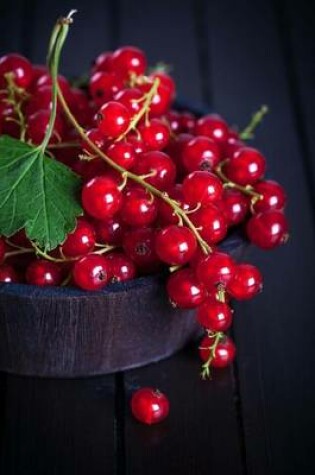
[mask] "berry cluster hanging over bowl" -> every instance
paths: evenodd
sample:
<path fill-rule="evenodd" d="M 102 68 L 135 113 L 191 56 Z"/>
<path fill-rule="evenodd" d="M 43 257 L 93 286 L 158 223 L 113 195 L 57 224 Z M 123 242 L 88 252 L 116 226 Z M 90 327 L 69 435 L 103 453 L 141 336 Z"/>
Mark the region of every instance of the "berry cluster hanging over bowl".
<path fill-rule="evenodd" d="M 175 81 L 166 71 L 157 69 L 147 74 L 147 60 L 144 52 L 132 46 L 122 47 L 113 52 L 102 53 L 94 62 L 87 84 L 80 88 L 72 86 L 66 78 L 58 73 L 59 57 L 71 20 L 70 16 L 57 22 L 50 45 L 47 66 L 33 65 L 19 54 L 9 54 L 0 58 L 0 185 L 0 282 L 23 283 L 44 286 L 71 285 L 89 291 L 98 291 L 113 282 L 119 282 L 170 269 L 166 284 L 170 304 L 183 309 L 196 308 L 196 317 L 206 334 L 200 345 L 200 356 L 203 362 L 203 377 L 209 376 L 211 367 L 223 367 L 232 362 L 235 355 L 234 342 L 224 333 L 231 327 L 233 312 L 230 305 L 231 299 L 244 300 L 254 297 L 262 289 L 262 276 L 257 268 L 247 263 L 237 263 L 227 253 L 220 251 L 220 244 L 232 229 L 241 228 L 252 243 L 264 249 L 272 249 L 288 240 L 288 226 L 283 210 L 286 203 L 285 192 L 279 183 L 265 178 L 266 164 L 264 155 L 247 143 L 266 111 L 265 106 L 254 115 L 249 125 L 239 134 L 218 115 L 212 113 L 197 118 L 191 111 L 180 112 L 173 108 L 176 91 Z"/>

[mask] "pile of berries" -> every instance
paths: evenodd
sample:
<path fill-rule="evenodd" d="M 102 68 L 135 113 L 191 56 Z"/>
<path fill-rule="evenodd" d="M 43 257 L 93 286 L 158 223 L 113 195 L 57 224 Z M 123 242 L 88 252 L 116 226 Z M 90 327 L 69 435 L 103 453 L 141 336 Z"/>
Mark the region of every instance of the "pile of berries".
<path fill-rule="evenodd" d="M 84 214 L 62 245 L 48 254 L 35 249 L 22 231 L 9 238 L 0 240 L 0 282 L 24 282 L 37 285 L 75 285 L 87 291 L 99 290 L 111 282 L 121 282 L 142 275 L 160 272 L 166 267 L 172 271 L 166 282 L 168 296 L 174 306 L 185 309 L 196 308 L 196 319 L 207 332 L 200 345 L 200 355 L 204 363 L 203 374 L 208 375 L 210 366 L 223 368 L 233 360 L 236 349 L 230 337 L 223 334 L 231 325 L 233 312 L 229 304 L 230 299 L 245 300 L 254 297 L 262 288 L 262 277 L 258 269 L 250 264 L 236 262 L 218 247 L 230 230 L 239 227 L 251 242 L 264 249 L 272 249 L 286 241 L 288 234 L 287 221 L 283 212 L 286 202 L 285 192 L 277 182 L 264 178 L 267 163 L 261 152 L 244 142 L 252 130 L 247 129 L 247 134 L 241 134 L 229 126 L 219 115 L 209 114 L 199 117 L 188 111 L 180 112 L 172 107 L 177 89 L 173 79 L 164 69 L 148 73 L 145 52 L 128 45 L 115 51 L 102 53 L 94 62 L 88 82 L 80 88 L 71 86 L 67 79 L 60 75 L 58 81 L 63 98 L 59 99 L 54 131 L 49 144 L 49 153 L 82 177 L 81 201 Z M 52 79 L 45 66 L 33 65 L 25 58 L 15 53 L 0 57 L 0 132 L 34 144 L 42 143 L 48 125 L 52 104 Z"/>

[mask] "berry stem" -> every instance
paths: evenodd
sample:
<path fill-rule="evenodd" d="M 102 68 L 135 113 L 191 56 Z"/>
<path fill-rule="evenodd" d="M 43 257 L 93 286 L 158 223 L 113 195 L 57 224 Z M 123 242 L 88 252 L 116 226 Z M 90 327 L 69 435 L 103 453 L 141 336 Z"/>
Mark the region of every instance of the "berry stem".
<path fill-rule="evenodd" d="M 211 375 L 210 370 L 211 363 L 215 355 L 215 351 L 219 342 L 223 337 L 223 333 L 222 332 L 218 332 L 212 333 L 214 332 L 209 332 L 209 334 L 213 339 L 214 337 L 214 342 L 210 347 L 204 348 L 199 348 L 201 349 L 205 349 L 210 350 L 210 354 L 208 359 L 202 366 L 201 376 L 203 380 L 207 379 L 211 379 Z"/>
<path fill-rule="evenodd" d="M 215 172 L 223 182 L 225 188 L 229 188 L 236 189 L 247 195 L 251 196 L 254 200 L 255 201 L 262 199 L 262 197 L 259 193 L 255 192 L 251 186 L 250 185 L 242 186 L 229 180 L 222 170 L 224 166 L 227 162 L 227 160 L 223 160 L 215 169 Z"/>
<path fill-rule="evenodd" d="M 22 105 L 25 100 L 28 96 L 26 92 L 22 89 L 16 86 L 14 81 L 14 77 L 12 73 L 5 74 L 5 78 L 7 82 L 7 88 L 8 98 L 4 100 L 9 104 L 13 106 L 14 112 L 17 117 L 16 121 L 20 128 L 20 140 L 25 142 L 26 127 L 27 129 L 26 121 L 24 115 L 22 111 Z"/>
<path fill-rule="evenodd" d="M 239 135 L 240 139 L 243 140 L 249 140 L 253 138 L 254 138 L 254 132 L 257 127 L 262 121 L 264 117 L 268 112 L 269 111 L 268 106 L 264 105 L 262 105 L 259 110 L 254 113 L 249 123 L 243 130 Z"/>

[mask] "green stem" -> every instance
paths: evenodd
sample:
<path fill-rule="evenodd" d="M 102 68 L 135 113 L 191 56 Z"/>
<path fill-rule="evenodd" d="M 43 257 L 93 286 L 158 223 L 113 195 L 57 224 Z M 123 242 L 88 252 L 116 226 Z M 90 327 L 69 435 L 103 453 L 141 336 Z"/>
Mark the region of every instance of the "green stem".
<path fill-rule="evenodd" d="M 208 359 L 202 366 L 202 370 L 201 375 L 202 379 L 209 379 L 211 378 L 210 369 L 211 363 L 215 355 L 215 353 L 217 346 L 219 342 L 223 337 L 223 333 L 221 332 L 216 332 L 211 335 L 214 340 L 213 344 L 208 348 L 201 348 L 210 350 L 210 354 Z"/>
<path fill-rule="evenodd" d="M 253 138 L 254 136 L 254 132 L 257 127 L 262 121 L 264 117 L 268 112 L 269 110 L 267 106 L 263 105 L 258 111 L 253 114 L 251 119 L 249 123 L 243 130 L 239 135 L 241 140 L 248 140 Z"/>
<path fill-rule="evenodd" d="M 227 162 L 229 160 L 223 160 L 214 170 L 216 174 L 221 179 L 224 184 L 224 187 L 238 190 L 245 194 L 250 196 L 255 199 L 255 201 L 262 199 L 262 197 L 259 193 L 255 192 L 251 186 L 250 185 L 244 186 L 242 186 L 229 180 L 222 170 L 224 166 Z"/>

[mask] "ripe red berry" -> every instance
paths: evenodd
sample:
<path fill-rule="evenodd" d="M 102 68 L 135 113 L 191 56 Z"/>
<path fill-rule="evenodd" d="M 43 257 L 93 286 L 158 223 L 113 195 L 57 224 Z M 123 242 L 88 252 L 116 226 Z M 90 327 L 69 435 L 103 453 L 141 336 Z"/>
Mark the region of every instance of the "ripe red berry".
<path fill-rule="evenodd" d="M 136 275 L 136 268 L 134 262 L 127 255 L 123 253 L 113 252 L 114 253 L 107 254 L 106 257 L 110 262 L 111 269 L 112 275 L 112 282 L 121 282 L 133 279 Z"/>
<path fill-rule="evenodd" d="M 153 117 L 159 117 L 166 114 L 171 104 L 172 98 L 172 93 L 168 87 L 166 87 L 162 84 L 160 84 L 157 89 L 157 90 L 152 99 L 150 106 L 150 110 L 149 114 L 150 118 Z M 138 86 L 142 93 L 142 94 L 146 94 L 152 89 L 153 83 L 145 83 Z"/>
<path fill-rule="evenodd" d="M 262 198 L 253 204 L 253 208 L 257 213 L 272 210 L 281 210 L 285 207 L 286 201 L 286 194 L 283 188 L 280 184 L 275 181 L 271 180 L 265 180 L 255 184 L 254 189 L 256 192 L 260 194 Z"/>
<path fill-rule="evenodd" d="M 182 189 L 184 198 L 187 203 L 192 206 L 196 206 L 198 204 L 206 205 L 213 202 L 218 201 L 221 197 L 223 193 L 223 187 L 222 183 L 217 176 L 209 172 L 205 171 L 196 171 L 189 174 L 184 180 Z"/>
<path fill-rule="evenodd" d="M 117 164 L 124 168 L 128 170 L 134 166 L 136 162 L 136 155 L 134 147 L 131 143 L 125 142 L 114 142 L 108 147 L 106 151 L 106 155 Z"/>
<path fill-rule="evenodd" d="M 207 298 L 200 306 L 197 311 L 197 319 L 200 324 L 207 329 L 214 332 L 223 332 L 229 329 L 231 325 L 232 321 L 232 310 L 226 303 L 217 301 L 212 298 Z"/>
<path fill-rule="evenodd" d="M 220 159 L 220 152 L 218 146 L 214 141 L 206 137 L 198 136 L 193 138 L 183 145 L 182 150 L 181 159 L 184 166 L 187 172 L 192 172 L 196 170 L 202 170 L 211 171 L 218 163 Z"/>
<path fill-rule="evenodd" d="M 71 88 L 69 83 L 67 79 L 62 75 L 58 75 L 58 79 L 57 79 L 59 87 L 66 101 L 69 103 L 71 102 Z M 45 73 L 38 77 L 37 81 L 33 88 L 34 92 L 39 89 L 45 86 L 49 86 L 52 87 L 52 78 L 50 73 L 48 72 Z"/>
<path fill-rule="evenodd" d="M 146 182 L 161 190 L 165 190 L 169 188 L 174 184 L 176 175 L 176 168 L 174 163 L 168 155 L 162 152 L 158 151 L 151 151 L 143 153 L 139 156 L 139 160 L 135 163 L 134 172 L 138 175 L 143 175 L 152 174 L 152 176 L 145 178 Z"/>
<path fill-rule="evenodd" d="M 116 212 L 120 209 L 122 201 L 122 195 L 117 185 L 117 183 L 112 177 L 103 175 L 104 176 L 97 176 L 85 184 L 82 189 L 82 204 L 87 213 L 97 219 L 108 219 L 113 217 Z"/>
<path fill-rule="evenodd" d="M 190 229 L 184 226 L 171 225 L 165 228 L 164 228 L 157 233 L 155 246 L 157 254 L 162 261 L 170 265 L 183 265 L 189 262 L 195 253 L 197 246 L 196 238 Z"/>
<path fill-rule="evenodd" d="M 179 119 L 179 123 L 181 132 L 187 133 L 187 132 L 191 133 L 194 131 L 196 123 L 196 117 L 191 113 L 187 111 L 181 113 Z"/>
<path fill-rule="evenodd" d="M 133 416 L 139 421 L 149 425 L 161 422 L 168 416 L 169 412 L 169 402 L 166 396 L 158 390 L 150 387 L 146 387 L 138 390 L 132 395 L 131 404 L 131 408 Z"/>
<path fill-rule="evenodd" d="M 153 80 L 157 78 L 160 80 L 160 84 L 165 88 L 169 90 L 172 99 L 175 97 L 176 87 L 174 80 L 167 73 L 160 71 L 158 71 L 153 73 L 148 77 Z"/>
<path fill-rule="evenodd" d="M 3 283 L 18 283 L 19 281 L 19 277 L 14 268 L 10 265 L 6 264 L 2 264 L 1 266 L 0 264 L 0 282 Z"/>
<path fill-rule="evenodd" d="M 215 285 L 221 284 L 226 285 L 232 277 L 235 271 L 236 266 L 235 262 L 230 255 L 220 252 L 215 252 L 205 257 L 200 259 L 197 265 L 196 272 L 199 280 L 205 285 L 208 290 L 212 290 Z"/>
<path fill-rule="evenodd" d="M 126 230 L 126 227 L 119 216 L 116 215 L 112 218 L 108 220 L 96 221 L 94 223 L 97 242 L 105 244 L 114 245 L 120 246 L 122 243 L 123 237 Z"/>
<path fill-rule="evenodd" d="M 240 264 L 236 266 L 236 267 L 232 277 L 227 284 L 227 290 L 230 295 L 234 298 L 238 300 L 245 300 L 250 299 L 262 290 L 262 276 L 258 269 L 254 266 L 249 264 Z"/>
<path fill-rule="evenodd" d="M 237 151 L 224 167 L 224 171 L 226 175 L 231 181 L 243 186 L 248 185 L 252 185 L 262 178 L 266 169 L 266 161 L 262 154 L 256 149 L 248 147 L 243 147 Z"/>
<path fill-rule="evenodd" d="M 1 57 L 0 60 L 0 89 L 5 89 L 7 85 L 7 81 L 5 75 L 12 72 L 14 82 L 16 86 L 26 89 L 31 83 L 32 79 L 32 65 L 26 58 L 21 55 L 12 53 Z"/>
<path fill-rule="evenodd" d="M 106 141 L 105 140 L 99 129 L 95 128 L 93 128 L 86 131 L 86 135 L 90 141 L 92 141 L 99 149 L 103 149 L 105 146 Z M 96 152 L 92 148 L 85 140 L 82 140 L 82 146 L 81 144 L 84 153 L 94 156 Z"/>
<path fill-rule="evenodd" d="M 112 138 L 117 138 L 124 133 L 125 133 L 129 125 L 131 117 L 128 109 L 122 104 L 116 101 L 111 101 L 104 104 L 100 109 L 97 114 L 97 118 L 98 126 L 102 134 L 107 137 Z"/>
<path fill-rule="evenodd" d="M 227 232 L 227 224 L 226 220 L 224 216 L 217 207 L 212 204 L 210 204 L 205 207 L 203 207 L 198 210 L 190 215 L 191 220 L 198 229 L 200 234 L 207 243 L 211 244 L 215 244 L 219 242 L 226 236 Z"/>
<path fill-rule="evenodd" d="M 288 238 L 288 223 L 286 217 L 281 211 L 276 210 L 272 210 L 264 213 L 260 213 L 251 217 L 247 223 L 246 230 L 248 237 L 252 243 L 263 249 L 272 249 L 286 242 Z"/>
<path fill-rule="evenodd" d="M 91 76 L 89 84 L 89 91 L 92 98 L 96 105 L 100 106 L 106 102 L 111 101 L 118 92 L 123 89 L 124 85 L 123 80 L 114 73 L 102 72 L 98 71 L 100 72 L 96 72 Z"/>
<path fill-rule="evenodd" d="M 167 292 L 170 300 L 176 307 L 189 309 L 190 308 L 194 308 L 200 305 L 206 299 L 206 290 L 203 284 L 199 282 L 194 272 L 190 269 L 186 268 L 177 271 L 171 274 L 167 283 Z"/>
<path fill-rule="evenodd" d="M 237 190 L 229 189 L 225 189 L 222 198 L 222 200 L 219 204 L 219 209 L 221 209 L 224 215 L 229 226 L 234 226 L 242 222 L 245 218 L 248 212 L 249 208 L 249 199 L 241 192 Z"/>
<path fill-rule="evenodd" d="M 111 64 L 112 52 L 106 51 L 97 56 L 93 63 L 92 72 L 93 73 L 98 71 L 102 71 L 109 72 L 111 68 Z"/>
<path fill-rule="evenodd" d="M 75 230 L 67 236 L 67 237 L 61 248 L 64 255 L 68 257 L 76 257 L 81 256 L 87 254 L 92 251 L 95 245 L 95 233 L 92 225 L 85 220 L 80 218 L 77 223 Z"/>
<path fill-rule="evenodd" d="M 162 199 L 159 202 L 159 219 L 162 224 L 179 224 L 179 217 L 171 206 Z M 177 201 L 180 206 L 182 210 L 187 211 L 189 210 L 189 206 L 186 202 L 185 204 L 182 191 L 182 184 L 176 184 L 175 186 L 168 190 L 169 197 Z"/>
<path fill-rule="evenodd" d="M 166 147 L 169 141 L 170 136 L 170 132 L 169 127 L 165 123 L 158 119 L 152 119 L 148 124 L 144 123 L 139 125 L 138 129 L 144 143 L 148 150 L 161 150 Z"/>
<path fill-rule="evenodd" d="M 219 143 L 224 144 L 227 140 L 229 135 L 229 131 L 228 127 L 226 123 L 219 115 L 215 114 L 210 114 L 198 119 L 195 129 L 195 134 L 208 137 Z"/>
<path fill-rule="evenodd" d="M 50 114 L 50 110 L 41 110 L 31 115 L 28 119 L 27 136 L 29 140 L 31 140 L 33 144 L 40 144 L 43 140 L 49 124 Z M 50 139 L 50 143 L 60 142 L 62 138 L 64 127 L 64 123 L 60 116 L 57 116 L 54 125 L 53 133 Z"/>
<path fill-rule="evenodd" d="M 144 52 L 138 48 L 131 46 L 125 46 L 118 49 L 113 53 L 111 57 L 109 66 L 111 71 L 113 71 L 120 75 L 124 79 L 129 79 L 132 72 L 138 76 L 144 74 L 147 66 L 147 62 L 146 57 Z"/>
<path fill-rule="evenodd" d="M 60 267 L 56 264 L 43 259 L 39 259 L 33 261 L 28 267 L 26 273 L 26 279 L 27 283 L 40 286 L 44 286 L 53 285 L 55 286 L 60 284 L 62 280 L 62 273 Z"/>
<path fill-rule="evenodd" d="M 82 289 L 87 290 L 98 290 L 104 287 L 108 283 L 110 279 L 112 274 L 111 272 L 110 261 L 101 255 L 93 254 L 89 254 L 76 261 L 73 268 L 73 278 L 76 285 Z"/>
<path fill-rule="evenodd" d="M 157 206 L 155 198 L 148 193 L 144 188 L 132 188 L 124 194 L 124 196 L 120 214 L 124 222 L 132 226 L 145 226 L 150 224 L 154 222 L 157 216 Z"/>
<path fill-rule="evenodd" d="M 235 346 L 233 342 L 228 336 L 224 336 L 219 342 L 216 347 L 213 353 L 213 357 L 210 366 L 217 368 L 223 368 L 230 365 L 233 361 L 235 357 L 236 351 Z M 205 336 L 202 340 L 200 344 L 199 351 L 200 357 L 202 361 L 207 362 L 210 357 L 212 352 L 211 348 L 214 343 L 214 337 L 210 336 Z"/>
<path fill-rule="evenodd" d="M 167 112 L 166 117 L 170 130 L 174 133 L 172 134 L 179 134 L 181 131 L 180 117 L 180 113 L 174 110 L 171 110 Z"/>
<path fill-rule="evenodd" d="M 121 103 L 122 104 L 128 109 L 131 115 L 132 116 L 133 116 L 139 112 L 142 106 L 143 93 L 138 89 L 136 88 L 130 88 L 126 89 L 122 89 L 114 96 L 114 100 Z"/>
<path fill-rule="evenodd" d="M 135 263 L 140 270 L 146 273 L 155 272 L 160 266 L 160 261 L 155 250 L 155 244 L 156 230 L 149 228 L 138 228 L 125 233 L 123 241 L 123 248 L 125 252 Z"/>

